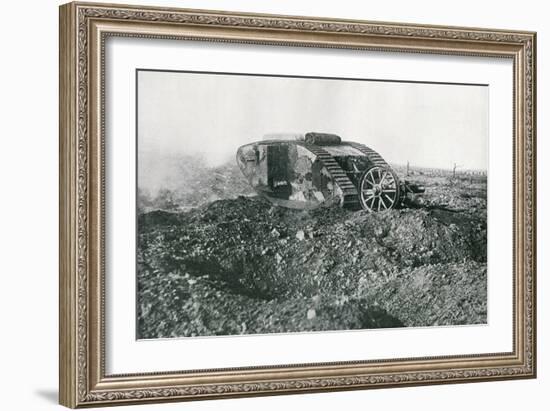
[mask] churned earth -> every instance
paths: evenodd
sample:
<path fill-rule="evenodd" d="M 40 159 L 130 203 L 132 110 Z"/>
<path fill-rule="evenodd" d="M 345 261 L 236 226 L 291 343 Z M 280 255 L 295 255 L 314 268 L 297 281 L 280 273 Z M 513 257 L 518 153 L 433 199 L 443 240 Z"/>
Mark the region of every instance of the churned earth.
<path fill-rule="evenodd" d="M 426 185 L 424 201 L 406 208 L 380 213 L 329 208 L 307 211 L 293 210 L 275 206 L 257 195 L 239 196 L 206 202 L 191 209 L 143 211 L 138 218 L 138 308 L 138 338 L 149 338 L 311 331 L 474 324 L 487 323 L 487 287 L 486 176 L 456 176 L 418 171 L 410 178 Z"/>

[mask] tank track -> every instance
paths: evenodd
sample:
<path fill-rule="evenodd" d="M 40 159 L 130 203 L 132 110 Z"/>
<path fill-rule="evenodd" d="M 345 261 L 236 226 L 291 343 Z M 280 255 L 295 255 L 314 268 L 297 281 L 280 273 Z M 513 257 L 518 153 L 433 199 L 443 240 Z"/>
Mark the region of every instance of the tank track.
<path fill-rule="evenodd" d="M 345 142 L 344 144 L 348 145 L 356 149 L 366 155 L 371 163 L 375 166 L 389 168 L 391 171 L 391 168 L 385 161 L 377 152 L 366 146 L 362 144 L 354 142 Z"/>
<path fill-rule="evenodd" d="M 309 144 L 303 144 L 304 147 L 316 155 L 319 160 L 332 176 L 334 181 L 341 189 L 343 193 L 343 202 L 342 207 L 350 209 L 356 209 L 360 208 L 357 188 L 348 177 L 346 173 L 333 157 L 333 156 L 326 151 L 321 146 Z"/>

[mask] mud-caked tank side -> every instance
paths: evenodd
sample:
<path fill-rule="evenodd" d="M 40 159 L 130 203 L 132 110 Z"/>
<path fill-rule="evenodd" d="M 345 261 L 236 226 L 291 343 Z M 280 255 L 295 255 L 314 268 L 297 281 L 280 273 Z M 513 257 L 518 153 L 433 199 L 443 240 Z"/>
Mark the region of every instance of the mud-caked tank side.
<path fill-rule="evenodd" d="M 315 154 L 302 145 L 295 141 L 287 141 L 267 140 L 246 145 L 239 148 L 237 152 L 237 162 L 241 170 L 251 185 L 261 194 L 274 203 L 291 208 L 311 209 L 324 205 L 332 205 L 340 201 L 341 189 L 335 183 L 332 175 L 328 172 Z"/>
<path fill-rule="evenodd" d="M 340 206 L 345 208 L 354 209 L 359 208 L 358 195 L 356 187 L 346 171 L 342 167 L 335 156 L 328 151 L 329 145 L 310 144 L 306 143 L 303 144 L 307 149 L 316 155 L 322 169 L 330 175 L 334 182 L 336 189 L 334 190 L 337 197 L 337 201 Z M 338 146 L 333 143 L 329 146 L 333 149 Z"/>

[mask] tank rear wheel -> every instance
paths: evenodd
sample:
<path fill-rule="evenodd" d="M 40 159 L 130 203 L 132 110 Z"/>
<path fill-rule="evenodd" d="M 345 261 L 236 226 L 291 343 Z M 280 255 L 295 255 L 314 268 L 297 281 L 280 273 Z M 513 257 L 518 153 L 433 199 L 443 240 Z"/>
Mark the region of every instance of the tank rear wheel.
<path fill-rule="evenodd" d="M 375 166 L 365 171 L 360 180 L 359 187 L 359 199 L 362 208 L 369 211 L 384 211 L 397 207 L 399 200 L 399 186 L 398 179 L 393 171 L 385 167 Z"/>

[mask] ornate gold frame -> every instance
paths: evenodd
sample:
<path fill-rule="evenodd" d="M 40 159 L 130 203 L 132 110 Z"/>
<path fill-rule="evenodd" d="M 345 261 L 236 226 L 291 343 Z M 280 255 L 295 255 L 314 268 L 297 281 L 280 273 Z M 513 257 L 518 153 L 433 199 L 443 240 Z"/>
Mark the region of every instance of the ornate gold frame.
<path fill-rule="evenodd" d="M 60 404 L 73 407 L 275 394 L 480 381 L 517 378 L 532 378 L 536 376 L 535 257 L 536 202 L 535 91 L 535 32 L 524 32 L 282 16 L 83 3 L 70 3 L 60 7 Z M 208 371 L 109 376 L 104 373 L 104 329 L 103 306 L 104 280 L 104 255 L 103 82 L 104 43 L 107 36 L 123 36 L 286 45 L 462 55 L 493 56 L 513 59 L 514 67 L 514 186 L 514 351 L 505 353 L 492 353 L 484 355 L 300 365 Z"/>

